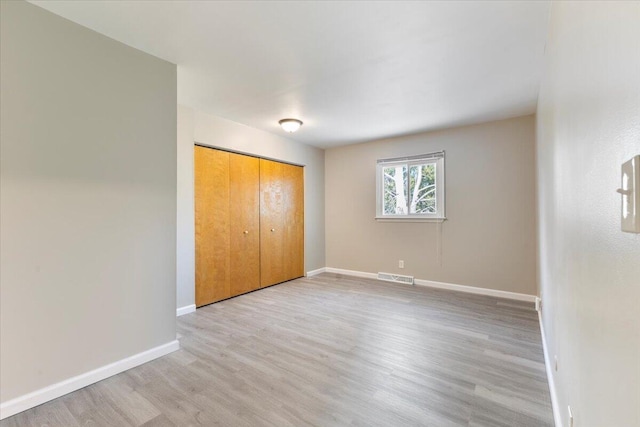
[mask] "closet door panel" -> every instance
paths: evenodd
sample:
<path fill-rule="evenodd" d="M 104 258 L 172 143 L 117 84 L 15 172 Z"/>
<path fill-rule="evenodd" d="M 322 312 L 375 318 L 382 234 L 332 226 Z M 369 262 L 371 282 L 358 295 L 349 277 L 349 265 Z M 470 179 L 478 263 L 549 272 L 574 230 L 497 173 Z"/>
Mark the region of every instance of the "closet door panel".
<path fill-rule="evenodd" d="M 194 153 L 195 187 L 196 278 L 196 305 L 201 306 L 230 297 L 229 264 L 229 164 L 229 153 L 197 146 Z"/>
<path fill-rule="evenodd" d="M 284 271 L 283 258 L 284 235 L 283 230 L 283 219 L 284 200 L 282 180 L 283 170 L 283 163 L 260 159 L 260 217 L 261 287 L 267 286 L 284 281 L 286 276 Z"/>
<path fill-rule="evenodd" d="M 234 296 L 260 288 L 260 211 L 259 207 L 260 195 L 260 160 L 253 157 L 229 153 L 229 174 L 230 190 L 229 195 L 230 205 L 230 273 L 231 295 Z"/>
<path fill-rule="evenodd" d="M 283 260 L 285 280 L 289 280 L 304 276 L 304 179 L 302 167 L 284 164 L 283 167 L 283 181 L 284 207 L 283 211 L 284 219 L 284 247 Z"/>

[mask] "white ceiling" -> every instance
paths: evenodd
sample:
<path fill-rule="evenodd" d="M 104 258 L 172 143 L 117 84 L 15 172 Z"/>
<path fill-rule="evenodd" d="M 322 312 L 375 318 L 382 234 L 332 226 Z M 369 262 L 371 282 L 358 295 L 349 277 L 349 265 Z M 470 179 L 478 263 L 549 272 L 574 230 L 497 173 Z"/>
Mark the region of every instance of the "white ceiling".
<path fill-rule="evenodd" d="M 276 121 L 286 117 L 300 118 L 306 124 L 291 139 L 321 147 L 329 147 L 385 137 L 528 114 L 535 111 L 542 68 L 549 5 L 547 1 L 345 2 L 322 1 L 279 2 L 126 1 L 31 1 L 39 6 L 136 48 L 178 64 L 178 102 L 249 126 L 284 135 Z"/>

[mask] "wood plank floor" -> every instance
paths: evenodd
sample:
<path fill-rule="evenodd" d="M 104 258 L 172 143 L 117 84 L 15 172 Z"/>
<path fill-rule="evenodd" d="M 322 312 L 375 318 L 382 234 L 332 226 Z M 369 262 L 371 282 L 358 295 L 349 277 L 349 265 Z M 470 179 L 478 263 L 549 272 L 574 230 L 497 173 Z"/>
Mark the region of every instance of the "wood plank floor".
<path fill-rule="evenodd" d="M 1 426 L 298 426 L 489 426 L 520 427 L 554 425 L 536 313 L 530 304 L 482 296 L 327 274 L 299 279 L 198 309 L 196 313 L 177 318 L 181 350 L 2 421 Z"/>

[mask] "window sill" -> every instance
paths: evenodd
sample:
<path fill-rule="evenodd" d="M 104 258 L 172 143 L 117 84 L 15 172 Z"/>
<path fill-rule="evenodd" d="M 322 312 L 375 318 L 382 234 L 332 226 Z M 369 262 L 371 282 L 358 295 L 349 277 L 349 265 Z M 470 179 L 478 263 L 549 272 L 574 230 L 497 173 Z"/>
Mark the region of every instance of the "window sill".
<path fill-rule="evenodd" d="M 406 216 L 408 217 L 397 217 L 377 216 L 373 219 L 380 222 L 423 222 L 440 223 L 444 222 L 447 218 L 430 218 L 412 217 Z"/>

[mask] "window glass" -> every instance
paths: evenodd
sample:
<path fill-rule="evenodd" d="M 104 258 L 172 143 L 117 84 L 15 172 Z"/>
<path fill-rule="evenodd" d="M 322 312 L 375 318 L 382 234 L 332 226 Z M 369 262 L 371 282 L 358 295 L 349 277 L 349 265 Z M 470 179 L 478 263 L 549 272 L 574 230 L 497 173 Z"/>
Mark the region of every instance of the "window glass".
<path fill-rule="evenodd" d="M 408 183 L 407 164 L 404 165 L 397 165 L 383 168 L 384 180 L 384 215 L 407 215 L 407 187 Z"/>
<path fill-rule="evenodd" d="M 437 212 L 436 199 L 436 163 L 429 164 L 410 165 L 409 170 L 410 183 L 409 192 L 410 197 L 409 202 L 409 214 L 433 214 Z"/>

